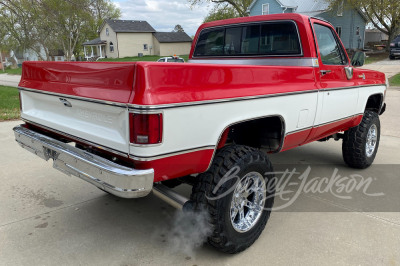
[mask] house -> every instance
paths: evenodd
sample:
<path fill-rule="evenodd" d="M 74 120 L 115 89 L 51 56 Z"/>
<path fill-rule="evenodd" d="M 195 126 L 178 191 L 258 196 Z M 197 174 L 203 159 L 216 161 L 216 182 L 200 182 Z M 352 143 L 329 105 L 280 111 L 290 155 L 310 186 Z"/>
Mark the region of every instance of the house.
<path fill-rule="evenodd" d="M 191 46 L 192 42 L 192 38 L 188 36 L 185 32 L 157 32 L 153 34 L 154 38 L 154 50 L 155 54 L 162 56 L 168 56 L 176 54 L 185 55 L 190 53 Z"/>
<path fill-rule="evenodd" d="M 99 33 L 99 38 L 83 43 L 86 59 L 97 57 L 104 58 L 102 57 L 118 58 L 147 55 L 170 56 L 168 55 L 178 54 L 182 55 L 189 54 L 191 46 L 192 40 L 185 32 L 157 32 L 147 21 L 127 20 L 114 20 L 110 19 L 104 21 Z"/>
<path fill-rule="evenodd" d="M 365 28 L 368 20 L 364 13 L 359 9 L 354 8 L 347 4 L 345 0 L 342 1 L 338 6 L 331 9 L 329 0 L 254 0 L 249 7 L 250 16 L 283 13 L 298 13 L 320 18 L 330 22 L 335 28 L 345 47 L 350 50 L 363 49 L 365 44 Z"/>
<path fill-rule="evenodd" d="M 377 29 L 366 29 L 365 36 L 365 42 L 367 46 L 369 42 L 370 43 L 380 43 L 385 42 L 388 40 L 388 36 L 389 35 L 385 34 Z"/>

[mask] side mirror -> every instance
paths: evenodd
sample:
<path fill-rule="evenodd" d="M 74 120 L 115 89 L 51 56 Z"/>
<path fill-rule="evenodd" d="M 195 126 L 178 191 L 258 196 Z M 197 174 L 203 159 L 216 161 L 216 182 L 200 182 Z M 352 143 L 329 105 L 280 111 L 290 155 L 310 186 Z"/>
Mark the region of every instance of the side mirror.
<path fill-rule="evenodd" d="M 351 62 L 352 66 L 356 67 L 360 67 L 364 65 L 365 61 L 365 57 L 366 57 L 364 52 L 357 51 L 352 57 Z"/>

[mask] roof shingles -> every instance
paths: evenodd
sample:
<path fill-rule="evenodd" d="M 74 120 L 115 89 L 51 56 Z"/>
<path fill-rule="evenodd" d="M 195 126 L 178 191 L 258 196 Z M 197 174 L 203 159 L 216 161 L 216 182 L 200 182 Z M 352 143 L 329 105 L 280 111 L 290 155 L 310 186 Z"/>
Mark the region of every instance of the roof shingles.
<path fill-rule="evenodd" d="M 156 32 L 154 28 L 146 21 L 128 20 L 113 20 L 109 19 L 104 21 L 111 27 L 114 32 L 119 32 L 123 33 L 124 32 L 128 33 L 137 32 L 135 33 L 142 32 L 148 32 L 152 33 Z"/>
<path fill-rule="evenodd" d="M 161 43 L 167 43 L 186 42 L 192 42 L 192 38 L 188 36 L 185 32 L 157 32 L 153 33 L 156 39 Z"/>

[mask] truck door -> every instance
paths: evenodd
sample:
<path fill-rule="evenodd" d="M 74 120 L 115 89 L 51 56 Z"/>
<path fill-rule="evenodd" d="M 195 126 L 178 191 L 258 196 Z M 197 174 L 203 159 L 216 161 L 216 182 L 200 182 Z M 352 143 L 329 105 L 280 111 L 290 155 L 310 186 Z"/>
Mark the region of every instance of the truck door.
<path fill-rule="evenodd" d="M 330 135 L 339 131 L 348 123 L 352 120 L 356 110 L 358 98 L 358 89 L 355 81 L 352 76 L 352 69 L 350 61 L 340 40 L 336 33 L 330 24 L 315 19 L 311 19 L 316 43 L 319 63 L 319 71 L 317 71 L 317 81 L 319 78 L 320 91 L 318 98 L 318 107 L 313 129 L 310 135 L 310 140 L 318 139 Z"/>

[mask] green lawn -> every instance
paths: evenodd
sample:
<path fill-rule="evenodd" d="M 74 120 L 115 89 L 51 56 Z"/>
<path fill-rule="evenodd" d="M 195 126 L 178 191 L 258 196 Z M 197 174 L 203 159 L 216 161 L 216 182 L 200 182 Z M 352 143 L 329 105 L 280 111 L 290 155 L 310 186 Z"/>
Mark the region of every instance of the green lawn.
<path fill-rule="evenodd" d="M 9 68 L 6 68 L 4 73 L 0 67 L 0 74 L 5 73 L 6 73 L 14 75 L 21 75 L 22 73 L 22 68 L 13 69 Z"/>
<path fill-rule="evenodd" d="M 389 79 L 390 86 L 396 86 L 400 87 L 400 73 L 394 76 Z"/>
<path fill-rule="evenodd" d="M 98 62 L 128 62 L 147 61 L 152 61 L 154 62 L 163 56 L 144 56 L 142 57 L 133 57 L 115 58 L 107 58 L 98 60 Z M 188 55 L 178 55 L 186 61 L 188 60 Z"/>
<path fill-rule="evenodd" d="M 0 121 L 10 120 L 14 119 L 18 119 L 20 116 L 20 111 L 19 98 L 18 89 L 11 87 L 4 86 L 0 86 Z"/>

